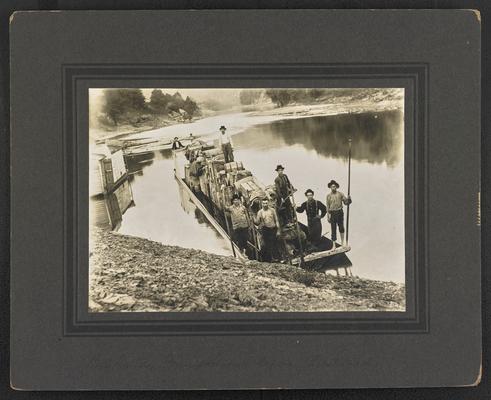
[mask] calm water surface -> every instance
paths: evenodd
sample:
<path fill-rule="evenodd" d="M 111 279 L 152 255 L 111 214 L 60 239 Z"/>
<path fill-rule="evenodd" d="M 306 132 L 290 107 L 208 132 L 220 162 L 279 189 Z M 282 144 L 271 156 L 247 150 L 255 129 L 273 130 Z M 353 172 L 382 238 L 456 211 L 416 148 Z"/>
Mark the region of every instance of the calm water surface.
<path fill-rule="evenodd" d="M 340 190 L 346 194 L 347 188 L 347 168 L 348 138 L 352 137 L 351 197 L 349 239 L 352 249 L 348 254 L 353 264 L 353 273 L 358 276 L 376 279 L 404 282 L 404 225 L 403 114 L 399 110 L 390 112 L 314 117 L 263 122 L 253 118 L 247 127 L 247 116 L 234 114 L 241 126 L 234 135 L 235 157 L 261 181 L 266 185 L 272 184 L 276 175 L 275 168 L 277 164 L 285 165 L 285 172 L 298 190 L 295 199 L 298 204 L 304 200 L 304 191 L 309 188 L 314 190 L 316 198 L 324 202 L 328 192 L 327 183 L 334 178 L 341 186 Z M 124 215 L 120 232 L 146 238 L 167 244 L 199 249 L 218 254 L 229 254 L 228 245 L 206 221 L 201 214 L 183 195 L 173 177 L 174 162 L 170 151 L 166 150 L 131 158 L 128 163 L 129 170 L 134 173 L 132 180 L 132 188 L 136 206 L 129 209 Z M 202 130 L 198 121 L 193 124 L 193 134 L 212 138 L 209 121 L 204 121 Z M 323 232 L 330 232 L 330 227 L 325 218 L 323 222 Z M 299 213 L 299 220 L 306 222 L 305 215 Z M 183 126 L 177 126 L 176 130 L 183 130 Z"/>

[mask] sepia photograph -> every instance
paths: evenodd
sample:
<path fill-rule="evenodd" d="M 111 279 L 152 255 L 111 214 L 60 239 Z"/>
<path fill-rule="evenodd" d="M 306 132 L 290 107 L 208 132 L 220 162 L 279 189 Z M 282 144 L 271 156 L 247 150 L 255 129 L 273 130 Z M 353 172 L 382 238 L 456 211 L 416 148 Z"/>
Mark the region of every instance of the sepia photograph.
<path fill-rule="evenodd" d="M 405 311 L 404 136 L 404 88 L 90 88 L 89 93 L 89 144 L 90 148 L 89 195 L 89 312 L 316 312 Z"/>

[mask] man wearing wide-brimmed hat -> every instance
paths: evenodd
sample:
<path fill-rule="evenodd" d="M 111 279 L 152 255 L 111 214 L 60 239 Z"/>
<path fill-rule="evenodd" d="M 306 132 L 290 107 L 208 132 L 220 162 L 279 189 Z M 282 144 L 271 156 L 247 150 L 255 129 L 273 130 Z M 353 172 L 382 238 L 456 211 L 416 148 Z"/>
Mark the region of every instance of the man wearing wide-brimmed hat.
<path fill-rule="evenodd" d="M 344 247 L 345 243 L 345 236 L 343 204 L 346 205 L 351 204 L 351 198 L 345 196 L 342 192 L 338 191 L 339 185 L 335 180 L 331 180 L 328 184 L 328 186 L 331 190 L 331 193 L 327 194 L 326 203 L 328 214 L 328 220 L 331 225 L 331 238 L 334 246 L 337 239 L 337 228 L 339 228 L 342 244 Z"/>
<path fill-rule="evenodd" d="M 218 139 L 224 155 L 225 161 L 225 163 L 233 162 L 234 161 L 232 140 L 230 136 L 226 131 L 227 129 L 226 127 L 222 125 L 219 130 L 220 130 L 220 134 Z"/>
<path fill-rule="evenodd" d="M 278 175 L 275 179 L 275 187 L 277 196 L 278 206 L 278 213 L 281 219 L 283 224 L 287 223 L 291 221 L 293 217 L 293 207 L 291 202 L 290 197 L 296 190 L 291 183 L 288 177 L 284 172 L 284 168 L 280 163 L 275 170 Z"/>
<path fill-rule="evenodd" d="M 309 238 L 310 242 L 314 245 L 320 241 L 322 233 L 322 228 L 321 219 L 326 215 L 327 211 L 326 206 L 321 202 L 315 199 L 313 190 L 309 189 L 304 193 L 307 198 L 308 199 L 295 209 L 297 212 L 301 213 L 305 211 L 307 215 L 308 224 Z"/>

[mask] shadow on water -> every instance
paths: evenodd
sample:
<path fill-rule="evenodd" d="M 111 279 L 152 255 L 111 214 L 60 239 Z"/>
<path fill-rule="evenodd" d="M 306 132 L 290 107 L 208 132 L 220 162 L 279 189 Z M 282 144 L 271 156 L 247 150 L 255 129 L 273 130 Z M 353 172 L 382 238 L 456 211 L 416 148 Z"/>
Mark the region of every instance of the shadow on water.
<path fill-rule="evenodd" d="M 125 160 L 128 172 L 131 175 L 136 174 L 141 175 L 143 168 L 152 165 L 155 157 L 155 152 L 150 153 L 136 154 L 125 158 Z"/>
<path fill-rule="evenodd" d="M 130 156 L 125 157 L 127 168 L 131 180 L 133 175 L 143 175 L 143 169 L 152 165 L 154 162 L 156 155 L 159 154 L 161 159 L 169 160 L 172 159 L 172 149 L 165 149 L 157 152 L 148 152 L 140 154 L 134 154 Z"/>
<path fill-rule="evenodd" d="M 160 150 L 159 152 L 162 157 L 162 158 L 167 159 L 171 159 L 173 158 L 172 149 L 162 149 L 164 150 Z"/>
<path fill-rule="evenodd" d="M 299 144 L 308 150 L 312 150 L 327 158 L 347 158 L 346 147 L 348 137 L 352 139 L 353 149 L 352 156 L 354 160 L 377 164 L 385 163 L 392 168 L 399 163 L 402 157 L 401 148 L 403 120 L 403 113 L 397 110 L 377 113 L 350 114 L 293 119 L 276 121 L 271 123 L 253 126 L 234 138 L 235 145 L 263 150 L 286 145 L 290 146 Z"/>

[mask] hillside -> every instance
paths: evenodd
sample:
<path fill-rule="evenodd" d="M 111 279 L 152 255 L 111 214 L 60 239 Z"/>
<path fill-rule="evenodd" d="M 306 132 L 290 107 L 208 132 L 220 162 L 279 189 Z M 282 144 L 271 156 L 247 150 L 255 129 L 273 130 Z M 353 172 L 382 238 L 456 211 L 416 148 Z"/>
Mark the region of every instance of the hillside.
<path fill-rule="evenodd" d="M 306 271 L 289 265 L 264 263 L 253 261 L 242 263 L 231 257 L 218 256 L 197 250 L 164 245 L 147 240 L 97 229 L 91 232 L 92 247 L 90 261 L 90 308 L 92 312 L 103 311 L 367 311 L 380 310 L 403 311 L 405 307 L 405 285 Z"/>

